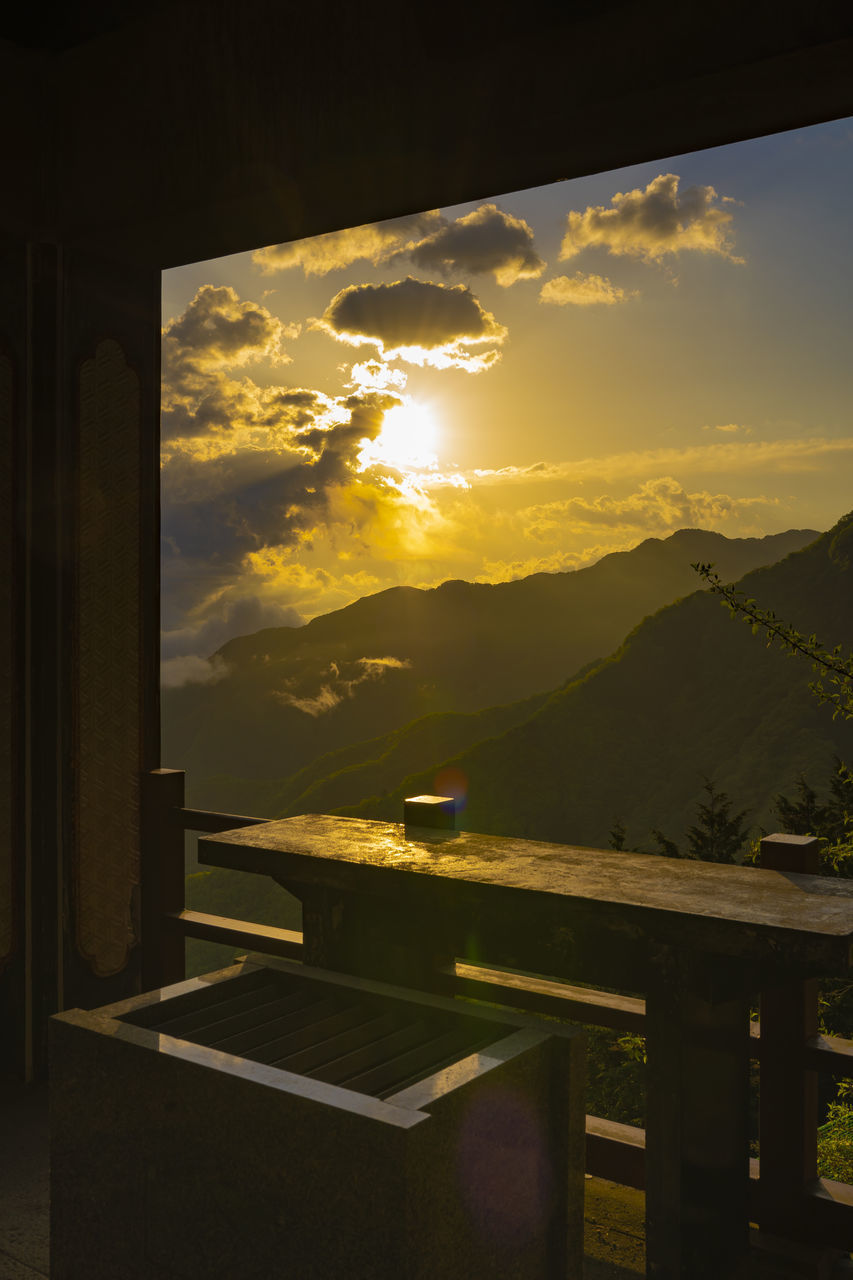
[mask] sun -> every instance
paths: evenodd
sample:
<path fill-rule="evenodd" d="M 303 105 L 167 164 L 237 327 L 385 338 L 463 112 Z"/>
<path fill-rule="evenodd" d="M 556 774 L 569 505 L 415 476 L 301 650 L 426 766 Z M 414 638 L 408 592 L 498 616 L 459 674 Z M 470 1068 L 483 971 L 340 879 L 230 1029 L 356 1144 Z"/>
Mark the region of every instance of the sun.
<path fill-rule="evenodd" d="M 437 426 L 431 413 L 425 406 L 412 402 L 405 402 L 390 409 L 384 414 L 382 429 L 375 442 L 379 450 L 380 457 L 390 464 L 405 469 L 429 469 L 436 465 Z"/>
<path fill-rule="evenodd" d="M 383 464 L 404 472 L 434 470 L 437 466 L 436 450 L 438 438 L 438 427 L 432 414 L 426 406 L 407 400 L 384 412 L 381 431 L 375 439 L 364 441 L 359 457 L 359 464 L 361 471 L 370 465 Z"/>

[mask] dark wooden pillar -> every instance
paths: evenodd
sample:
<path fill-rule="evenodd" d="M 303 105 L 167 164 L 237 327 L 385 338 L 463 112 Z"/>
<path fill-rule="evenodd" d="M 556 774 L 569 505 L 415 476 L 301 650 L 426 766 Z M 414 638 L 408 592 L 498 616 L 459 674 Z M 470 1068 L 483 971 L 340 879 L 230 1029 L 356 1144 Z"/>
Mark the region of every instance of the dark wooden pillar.
<path fill-rule="evenodd" d="M 21 992 L 20 972 L 12 977 L 16 964 L 19 970 L 21 914 L 19 898 L 19 871 L 15 854 L 17 842 L 14 833 L 16 754 L 14 747 L 13 686 L 16 674 L 15 647 L 15 623 L 17 615 L 17 595 L 13 570 L 15 555 L 14 497 L 16 488 L 16 406 L 15 365 L 10 347 L 0 338 L 0 1025 L 10 1028 L 19 1018 L 14 1005 Z M 5 1036 L 0 1054 L 0 1072 L 15 1070 L 15 1051 L 12 1037 Z"/>
<path fill-rule="evenodd" d="M 185 943 L 183 935 L 169 925 L 169 915 L 183 911 L 185 903 L 184 828 L 176 814 L 185 804 L 185 774 L 184 770 L 156 769 L 143 775 L 141 792 L 142 842 L 142 929 L 144 941 L 142 973 L 142 986 L 147 991 L 182 981 L 185 975 Z"/>
<path fill-rule="evenodd" d="M 3 288 L 0 292 L 0 1027 L 0 1071 L 25 1077 L 32 1054 L 29 1032 L 32 1017 L 28 997 L 31 985 L 29 887 L 23 800 L 26 776 L 24 714 L 27 560 L 27 528 L 25 496 L 29 488 L 27 438 L 28 390 L 28 332 L 29 262 L 26 244 L 6 244 L 0 252 Z"/>
<path fill-rule="evenodd" d="M 818 1032 L 818 983 L 815 979 L 765 989 L 760 997 L 761 1050 L 759 1133 L 760 1176 L 760 1228 L 774 1235 L 794 1240 L 801 1234 L 805 1184 L 816 1178 L 818 1073 L 803 1069 L 806 1040 Z M 821 841 L 817 838 L 776 834 L 761 840 L 761 867 L 784 872 L 818 874 Z"/>
<path fill-rule="evenodd" d="M 49 238 L 37 243 L 7 244 L 0 249 L 4 284 L 0 313 L 0 498 L 0 658 L 0 969 L 1 1067 L 30 1080 L 47 1072 L 47 1017 L 63 1007 L 100 1005 L 139 988 L 139 776 L 160 762 L 157 694 L 158 588 L 157 428 L 159 409 L 159 272 L 73 250 Z"/>
<path fill-rule="evenodd" d="M 705 967 L 689 954 L 672 949 L 660 956 L 647 996 L 646 1019 L 647 1059 L 646 1178 L 648 1276 L 660 1280 L 722 1280 L 735 1275 L 748 1249 L 748 1205 L 749 1171 L 748 1122 L 749 1012 L 747 998 L 714 998 L 711 961 Z"/>
<path fill-rule="evenodd" d="M 61 250 L 55 243 L 7 243 L 1 251 L 4 286 L 0 314 L 0 425 L 3 451 L 2 556 L 3 597 L 0 609 L 2 678 L 5 694 L 0 712 L 0 897 L 0 1012 L 3 1024 L 3 1066 L 28 1080 L 42 1073 L 46 1059 L 46 1017 L 61 1005 L 63 987 L 61 861 L 69 839 L 72 816 L 67 802 L 71 751 L 70 558 L 70 494 L 66 483 L 71 445 L 62 415 L 63 269 Z"/>
<path fill-rule="evenodd" d="M 140 989 L 142 962 L 141 907 L 141 778 L 159 763 L 158 641 L 159 637 L 158 468 L 160 272 L 123 259 L 107 258 L 90 249 L 65 252 L 64 270 L 65 395 L 75 454 L 71 489 L 73 505 L 72 717 L 74 726 L 70 804 L 74 815 L 74 838 L 67 849 L 63 867 L 65 1007 L 101 1005 Z"/>

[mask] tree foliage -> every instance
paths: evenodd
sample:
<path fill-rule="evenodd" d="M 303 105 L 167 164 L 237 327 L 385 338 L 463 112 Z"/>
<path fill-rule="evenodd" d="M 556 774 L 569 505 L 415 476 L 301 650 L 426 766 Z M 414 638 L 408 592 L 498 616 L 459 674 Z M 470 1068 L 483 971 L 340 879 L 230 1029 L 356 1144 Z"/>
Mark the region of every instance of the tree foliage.
<path fill-rule="evenodd" d="M 698 804 L 698 821 L 687 830 L 687 837 L 689 849 L 688 856 L 695 859 L 725 863 L 735 863 L 740 861 L 740 854 L 748 838 L 748 829 L 745 823 L 746 811 L 731 815 L 731 802 L 725 792 L 717 792 L 711 780 L 705 779 L 704 789 L 707 795 L 707 802 Z"/>
<path fill-rule="evenodd" d="M 725 584 L 715 571 L 713 564 L 696 562 L 692 566 L 714 594 L 719 595 L 733 616 L 741 618 L 751 626 L 753 633 L 765 633 L 768 647 L 775 643 L 792 656 L 804 657 L 810 661 L 816 673 L 816 678 L 809 687 L 821 703 L 829 703 L 835 717 L 853 718 L 853 652 L 845 652 L 841 644 L 828 651 L 815 635 L 805 636 L 770 610 L 760 607 L 754 599 L 748 597 L 733 584 Z"/>
<path fill-rule="evenodd" d="M 743 851 L 749 840 L 749 830 L 746 820 L 748 815 L 746 809 L 732 815 L 732 802 L 726 792 L 717 790 L 712 780 L 706 777 L 703 785 L 707 800 L 698 802 L 696 822 L 686 831 L 687 847 L 684 851 L 678 843 L 667 836 L 659 829 L 653 827 L 651 834 L 656 843 L 655 852 L 662 856 L 733 864 L 743 861 Z"/>

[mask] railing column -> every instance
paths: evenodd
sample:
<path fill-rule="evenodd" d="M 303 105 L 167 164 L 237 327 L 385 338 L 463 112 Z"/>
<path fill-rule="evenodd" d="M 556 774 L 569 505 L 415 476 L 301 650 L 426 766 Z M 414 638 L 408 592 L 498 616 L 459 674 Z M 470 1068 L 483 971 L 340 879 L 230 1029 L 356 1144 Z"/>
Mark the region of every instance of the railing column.
<path fill-rule="evenodd" d="M 157 769 L 142 775 L 142 852 L 143 856 L 142 941 L 143 948 L 142 979 L 145 991 L 182 981 L 185 976 L 185 944 L 183 934 L 171 927 L 167 914 L 183 911 L 185 903 L 184 829 L 177 812 L 184 807 L 185 789 L 185 770 Z"/>
<path fill-rule="evenodd" d="M 795 1239 L 801 1235 L 805 1185 L 816 1178 L 817 1158 L 817 1072 L 804 1069 L 805 1042 L 818 1032 L 818 983 L 815 979 L 767 989 L 760 996 L 761 1051 L 759 1128 L 760 1156 L 760 1229 L 784 1238 Z M 818 874 L 821 840 L 810 837 L 776 834 L 763 838 L 760 845 L 760 867 L 783 872 Z"/>
<path fill-rule="evenodd" d="M 749 1164 L 748 1160 L 749 1008 L 747 997 L 718 988 L 713 959 L 668 947 L 659 953 L 647 992 L 646 1015 L 647 1076 L 645 1173 L 647 1277 L 651 1280 L 726 1280 L 740 1273 L 749 1246 Z"/>

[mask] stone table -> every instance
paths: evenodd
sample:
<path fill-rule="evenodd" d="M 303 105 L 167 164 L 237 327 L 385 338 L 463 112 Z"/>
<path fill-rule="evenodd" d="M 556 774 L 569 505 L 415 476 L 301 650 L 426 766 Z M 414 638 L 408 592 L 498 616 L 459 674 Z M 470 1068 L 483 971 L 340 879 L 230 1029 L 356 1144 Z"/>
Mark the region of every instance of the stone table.
<path fill-rule="evenodd" d="M 749 1001 L 760 990 L 816 976 L 847 973 L 853 966 L 853 883 L 797 874 L 386 823 L 308 814 L 199 839 L 200 862 L 269 875 L 302 900 L 306 963 L 425 988 L 440 989 L 443 973 L 456 957 L 645 994 L 648 1078 L 646 1140 L 647 1274 L 660 1280 L 717 1280 L 736 1275 L 748 1249 Z"/>

